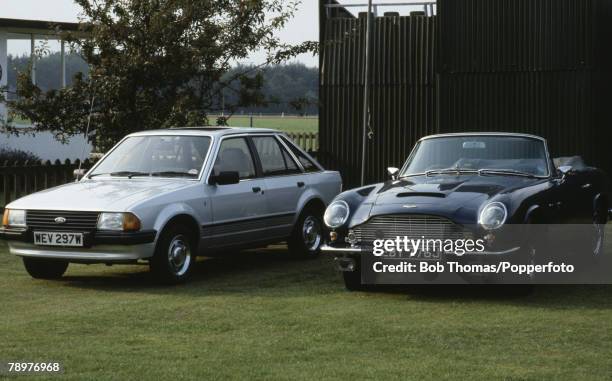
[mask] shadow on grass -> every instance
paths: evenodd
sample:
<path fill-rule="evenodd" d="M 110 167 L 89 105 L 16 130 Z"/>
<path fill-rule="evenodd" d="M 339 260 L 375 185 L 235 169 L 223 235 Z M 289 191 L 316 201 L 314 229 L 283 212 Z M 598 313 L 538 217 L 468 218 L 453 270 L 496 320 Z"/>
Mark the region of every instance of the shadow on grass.
<path fill-rule="evenodd" d="M 309 296 L 346 293 L 346 298 L 355 299 L 356 304 L 370 298 L 363 298 L 364 294 L 372 298 L 391 296 L 407 296 L 409 301 L 438 303 L 451 302 L 471 302 L 512 305 L 537 308 L 568 309 L 579 307 L 612 310 L 612 285 L 537 285 L 530 288 L 516 285 L 441 285 L 380 286 L 366 292 L 353 293 L 344 291 L 340 275 L 334 270 L 331 258 L 324 256 L 314 260 L 299 260 L 290 258 L 285 247 L 279 246 L 265 249 L 229 253 L 221 257 L 201 260 L 196 263 L 190 281 L 183 285 L 167 286 L 158 284 L 145 266 L 116 266 L 108 270 L 102 265 L 92 265 L 97 270 L 75 275 L 68 275 L 58 282 L 66 286 L 105 292 L 133 292 L 196 297 L 220 295 L 287 296 Z M 403 300 L 397 299 L 398 304 Z"/>
<path fill-rule="evenodd" d="M 223 256 L 198 260 L 195 264 L 189 282 L 179 285 L 160 285 L 148 270 L 148 266 L 114 266 L 104 271 L 104 265 L 91 265 L 100 268 L 100 274 L 92 272 L 76 275 L 67 275 L 60 280 L 67 286 L 92 289 L 103 291 L 147 292 L 164 294 L 168 293 L 209 295 L 223 293 L 238 293 L 261 294 L 282 290 L 285 294 L 294 292 L 297 294 L 308 285 L 307 289 L 333 287 L 339 279 L 334 272 L 331 258 L 322 257 L 315 259 L 295 259 L 290 257 L 285 247 L 278 246 L 264 249 L 224 253 Z M 336 284 L 336 291 L 340 284 Z"/>

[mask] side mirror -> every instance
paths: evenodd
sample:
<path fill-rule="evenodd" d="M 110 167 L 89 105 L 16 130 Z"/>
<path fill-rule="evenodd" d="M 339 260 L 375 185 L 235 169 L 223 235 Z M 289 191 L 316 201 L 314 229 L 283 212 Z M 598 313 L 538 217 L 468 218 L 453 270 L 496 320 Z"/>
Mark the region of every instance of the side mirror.
<path fill-rule="evenodd" d="M 570 166 L 561 166 L 557 168 L 559 174 L 564 178 L 572 171 L 572 167 Z"/>
<path fill-rule="evenodd" d="M 73 176 L 75 180 L 75 181 L 79 181 L 82 177 L 83 178 L 86 172 L 86 170 L 84 169 L 75 169 L 73 172 Z"/>
<path fill-rule="evenodd" d="M 397 178 L 398 172 L 399 174 L 399 169 L 395 167 L 389 167 L 388 166 L 387 171 L 390 176 L 392 180 L 396 180 Z"/>
<path fill-rule="evenodd" d="M 216 185 L 227 185 L 236 184 L 240 182 L 239 173 L 235 171 L 227 171 L 225 172 L 220 172 L 218 175 L 211 177 L 211 184 Z"/>

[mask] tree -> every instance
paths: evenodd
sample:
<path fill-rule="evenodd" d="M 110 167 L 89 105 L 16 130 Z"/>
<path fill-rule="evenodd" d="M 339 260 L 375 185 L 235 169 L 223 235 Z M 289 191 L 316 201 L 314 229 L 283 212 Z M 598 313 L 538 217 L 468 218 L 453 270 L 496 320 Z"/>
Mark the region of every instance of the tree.
<path fill-rule="evenodd" d="M 263 86 L 260 91 L 265 97 L 265 103 L 260 105 L 251 104 L 246 107 L 238 107 L 236 112 L 245 113 L 295 113 L 296 109 L 291 105 L 291 101 L 303 98 L 307 100 L 306 105 L 298 112 L 302 113 L 315 114 L 318 112 L 318 99 L 319 73 L 318 68 L 312 67 L 307 67 L 302 64 L 290 63 L 291 64 L 272 65 L 263 70 Z M 236 65 L 224 76 L 228 76 L 248 70 L 246 66 Z M 233 104 L 237 104 L 237 95 L 226 91 L 225 100 Z"/>
<path fill-rule="evenodd" d="M 31 152 L 12 148 L 4 147 L 0 147 L 0 164 L 7 162 L 11 164 L 17 162 L 22 163 L 26 162 L 33 163 L 37 163 L 41 161 L 39 156 Z"/>
<path fill-rule="evenodd" d="M 85 132 L 91 110 L 91 130 L 96 132 L 91 138 L 99 149 L 106 150 L 126 134 L 135 131 L 176 126 L 208 125 L 207 114 L 220 110 L 221 89 L 239 94 L 237 104 L 224 106 L 228 109 L 264 101 L 260 91 L 263 84 L 259 70 L 268 65 L 282 62 L 296 55 L 316 49 L 316 42 L 307 42 L 293 46 L 282 44 L 275 34 L 292 16 L 297 6 L 298 1 L 276 0 L 75 0 L 82 8 L 84 16 L 82 28 L 87 37 L 83 38 L 77 34 L 63 33 L 63 37 L 70 42 L 73 50 L 80 53 L 89 66 L 89 76 L 75 75 L 71 86 L 65 89 L 44 91 L 31 83 L 29 70 L 20 73 L 17 82 L 17 99 L 7 102 L 13 114 L 33 122 L 35 131 L 51 130 L 60 141 Z M 236 73 L 230 78 L 224 78 L 232 63 L 245 58 L 252 52 L 261 50 L 268 54 L 265 62 L 244 72 Z M 239 89 L 233 86 L 238 81 Z"/>
<path fill-rule="evenodd" d="M 307 108 L 312 103 L 308 98 L 304 97 L 300 97 L 289 101 L 289 105 L 294 109 L 299 116 L 304 116 Z"/>

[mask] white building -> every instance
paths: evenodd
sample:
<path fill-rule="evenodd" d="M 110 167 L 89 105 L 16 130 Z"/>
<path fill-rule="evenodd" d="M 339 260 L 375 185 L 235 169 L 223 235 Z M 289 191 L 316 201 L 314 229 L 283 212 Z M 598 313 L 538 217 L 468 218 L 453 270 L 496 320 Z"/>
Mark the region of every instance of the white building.
<path fill-rule="evenodd" d="M 32 80 L 36 84 L 36 66 L 35 43 L 36 39 L 54 40 L 60 42 L 61 68 L 57 75 L 61 77 L 61 86 L 66 86 L 65 45 L 57 31 L 68 31 L 74 33 L 79 33 L 79 23 L 56 22 L 37 20 L 29 20 L 0 18 L 0 89 L 8 85 L 8 40 L 29 40 L 31 44 Z M 29 136 L 23 136 L 17 137 L 0 133 L 0 148 L 14 148 L 33 152 L 44 160 L 67 159 L 73 159 L 87 157 L 91 149 L 90 145 L 84 150 L 86 143 L 84 137 L 73 138 L 69 144 L 64 145 L 54 139 L 51 133 L 37 133 L 35 137 Z M 0 101 L 0 120 L 7 120 L 7 106 Z M 25 129 L 29 126 L 21 126 Z"/>

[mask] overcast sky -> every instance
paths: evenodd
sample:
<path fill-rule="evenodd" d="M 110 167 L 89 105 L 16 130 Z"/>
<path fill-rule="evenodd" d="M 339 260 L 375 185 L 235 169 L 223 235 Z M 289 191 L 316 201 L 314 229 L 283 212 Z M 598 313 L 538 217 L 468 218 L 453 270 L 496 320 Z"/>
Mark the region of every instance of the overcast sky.
<path fill-rule="evenodd" d="M 79 13 L 79 7 L 74 4 L 72 0 L 0 0 L 2 5 L 0 9 L 0 18 L 13 18 L 58 21 L 77 21 Z M 318 0 L 302 0 L 299 10 L 295 16 L 280 34 L 280 38 L 285 42 L 294 43 L 310 40 L 318 40 Z M 29 53 L 30 45 L 28 41 L 9 41 L 9 54 L 20 54 Z M 317 58 L 308 53 L 307 55 L 298 56 L 297 60 L 309 66 L 316 66 L 318 62 Z M 414 7 L 379 7 L 378 12 L 382 13 L 386 11 L 399 11 L 403 13 L 418 9 Z M 368 0 L 340 0 L 344 4 L 365 4 Z M 263 58 L 263 54 L 255 54 L 250 58 L 251 62 L 260 62 Z M 376 0 L 375 3 L 381 4 L 387 2 L 397 3 L 399 0 Z M 50 50 L 59 50 L 59 44 L 49 43 Z M 366 8 L 350 8 L 353 13 L 364 12 Z M 404 3 L 410 2 L 405 0 Z"/>
<path fill-rule="evenodd" d="M 79 13 L 79 7 L 69 0 L 1 0 L 0 18 L 13 18 L 58 21 L 77 21 Z M 318 0 L 303 0 L 298 12 L 295 17 L 279 35 L 282 40 L 289 43 L 295 43 L 310 40 L 318 40 Z M 13 41 L 8 42 L 9 54 L 20 54 L 29 53 L 30 45 L 27 41 Z M 316 66 L 318 61 L 312 54 L 299 56 L 297 60 L 309 66 Z M 251 60 L 255 62 L 260 61 L 264 56 L 260 54 L 254 54 Z M 48 44 L 52 50 L 59 50 L 58 44 Z"/>

